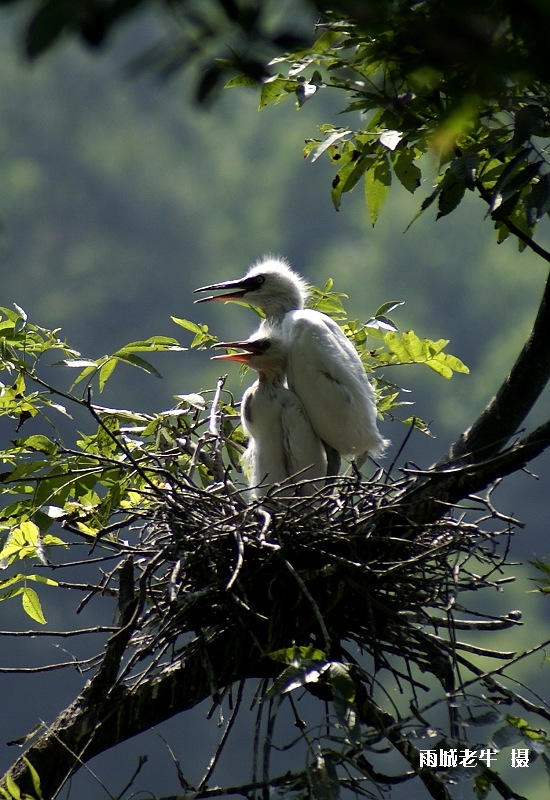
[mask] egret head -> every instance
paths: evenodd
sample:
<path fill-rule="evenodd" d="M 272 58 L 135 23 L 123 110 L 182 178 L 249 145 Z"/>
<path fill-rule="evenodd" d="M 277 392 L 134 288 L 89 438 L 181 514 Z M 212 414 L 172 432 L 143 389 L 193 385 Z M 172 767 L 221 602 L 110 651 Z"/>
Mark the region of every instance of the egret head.
<path fill-rule="evenodd" d="M 253 338 L 246 341 L 219 343 L 213 347 L 223 347 L 242 350 L 243 352 L 226 354 L 212 357 L 212 360 L 234 361 L 243 363 L 257 371 L 261 379 L 282 379 L 285 375 L 287 355 L 286 349 L 281 339 L 272 336 Z"/>
<path fill-rule="evenodd" d="M 262 310 L 268 318 L 276 318 L 290 311 L 303 308 L 308 297 L 309 291 L 307 284 L 298 274 L 293 271 L 283 258 L 268 256 L 252 265 L 243 278 L 202 287 L 194 291 L 199 292 L 217 290 L 223 290 L 222 294 L 202 298 L 194 302 L 221 301 L 232 301 L 239 300 Z"/>

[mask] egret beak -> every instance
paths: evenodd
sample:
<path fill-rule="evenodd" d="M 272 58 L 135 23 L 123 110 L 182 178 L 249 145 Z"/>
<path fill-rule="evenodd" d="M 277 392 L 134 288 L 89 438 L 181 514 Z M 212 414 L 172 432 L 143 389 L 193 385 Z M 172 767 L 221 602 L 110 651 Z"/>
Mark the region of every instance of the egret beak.
<path fill-rule="evenodd" d="M 230 353 L 211 357 L 211 360 L 235 361 L 248 364 L 251 358 L 255 355 L 261 354 L 263 351 L 261 346 L 256 343 L 248 341 L 240 341 L 238 342 L 224 342 L 213 345 L 214 348 L 221 347 L 232 348 L 244 350 L 246 352 L 240 353 Z"/>
<path fill-rule="evenodd" d="M 236 361 L 241 363 L 248 364 L 253 355 L 252 353 L 233 353 L 231 354 L 225 354 L 211 357 L 211 360 Z"/>
<path fill-rule="evenodd" d="M 256 287 L 256 283 L 254 278 L 242 278 L 237 280 L 227 281 L 198 288 L 193 293 L 206 291 L 223 290 L 233 290 L 219 295 L 212 295 L 195 300 L 194 303 L 199 303 L 211 301 L 229 301 L 242 299 L 246 293 Z"/>

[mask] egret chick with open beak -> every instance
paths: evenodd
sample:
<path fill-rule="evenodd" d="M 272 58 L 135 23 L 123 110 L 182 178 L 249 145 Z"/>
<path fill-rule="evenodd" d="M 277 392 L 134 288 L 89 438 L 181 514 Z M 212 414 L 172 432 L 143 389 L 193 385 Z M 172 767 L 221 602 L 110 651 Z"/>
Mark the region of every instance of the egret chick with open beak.
<path fill-rule="evenodd" d="M 273 484 L 285 482 L 293 485 L 292 496 L 311 495 L 321 487 L 315 483 L 308 483 L 296 486 L 301 481 L 325 477 L 327 473 L 327 461 L 323 444 L 313 430 L 302 404 L 294 392 L 285 385 L 287 354 L 284 344 L 280 339 L 265 336 L 244 341 L 216 345 L 232 348 L 238 348 L 244 352 L 214 356 L 213 360 L 234 361 L 246 364 L 258 373 L 258 379 L 244 394 L 241 406 L 241 420 L 243 428 L 250 438 L 245 457 L 247 477 L 255 496 L 264 496 Z"/>

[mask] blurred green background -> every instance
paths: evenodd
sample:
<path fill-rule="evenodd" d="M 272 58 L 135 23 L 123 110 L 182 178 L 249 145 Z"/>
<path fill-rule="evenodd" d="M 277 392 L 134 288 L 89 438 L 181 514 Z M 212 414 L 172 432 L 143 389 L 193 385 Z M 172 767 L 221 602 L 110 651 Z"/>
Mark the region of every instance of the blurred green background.
<path fill-rule="evenodd" d="M 90 54 L 70 42 L 31 67 L 19 56 L 15 42 L 19 18 L 4 16 L 0 37 L 0 212 L 1 306 L 21 305 L 36 324 L 61 328 L 70 345 L 94 359 L 131 341 L 159 334 L 174 336 L 187 346 L 192 336 L 171 321 L 170 314 L 205 323 L 222 339 L 245 337 L 257 323 L 249 309 L 219 305 L 193 306 L 193 288 L 225 278 L 239 277 L 250 263 L 267 251 L 281 254 L 317 286 L 332 276 L 336 290 L 348 293 L 347 309 L 352 318 L 367 319 L 386 300 L 404 300 L 406 305 L 393 314 L 396 324 L 431 338 L 450 338 L 449 350 L 468 364 L 472 374 L 446 381 L 424 368 L 404 367 L 387 376 L 411 390 L 415 413 L 431 424 L 435 440 L 415 432 L 402 458 L 427 468 L 490 400 L 527 335 L 546 277 L 546 266 L 528 251 L 520 255 L 512 239 L 497 247 L 483 204 L 472 195 L 459 211 L 436 223 L 429 210 L 404 233 L 431 185 L 423 186 L 414 197 L 396 185 L 375 229 L 370 226 L 360 185 L 335 213 L 330 198 L 331 167 L 321 158 L 313 164 L 301 158 L 304 140 L 317 135 L 317 125 L 330 121 L 340 124 L 333 98 L 316 96 L 298 112 L 291 102 L 258 113 L 256 92 L 233 88 L 207 111 L 192 104 L 192 77 L 181 75 L 164 84 L 150 76 L 129 77 L 127 66 L 160 23 L 152 17 L 125 28 L 102 55 Z M 219 370 L 204 352 L 166 354 L 155 359 L 163 380 L 120 366 L 100 403 L 153 412 L 171 407 L 174 395 L 214 387 Z M 500 507 L 529 524 L 513 538 L 512 555 L 518 561 L 549 557 L 547 491 L 550 461 L 548 454 L 532 465 L 540 480 L 519 473 L 495 493 Z M 548 626 L 548 608 L 538 595 L 529 594 L 535 572 L 529 565 L 515 569 L 522 578 L 502 596 L 495 593 L 495 610 L 531 607 L 530 625 L 514 631 L 514 648 L 541 640 Z M 49 710 L 36 710 L 27 683 L 10 684 L 11 678 L 0 677 L 20 711 L 16 731 L 8 709 L 0 740 L 26 732 L 41 712 L 50 719 L 72 696 L 71 684 L 59 678 L 47 689 Z M 408 430 L 386 420 L 381 429 L 393 441 L 395 453 Z M 544 683 L 547 674 L 540 655 L 522 679 Z M 3 628 L 21 622 L 7 602 L 0 610 Z M 548 417 L 548 391 L 529 423 Z M 245 389 L 235 367 L 227 385 L 237 394 Z M 62 609 L 54 609 L 53 628 L 63 626 Z M 539 238 L 549 248 L 548 227 L 541 224 Z M 2 768 L 17 754 L 8 749 L 2 754 Z M 29 701 L 21 711 L 21 691 Z"/>

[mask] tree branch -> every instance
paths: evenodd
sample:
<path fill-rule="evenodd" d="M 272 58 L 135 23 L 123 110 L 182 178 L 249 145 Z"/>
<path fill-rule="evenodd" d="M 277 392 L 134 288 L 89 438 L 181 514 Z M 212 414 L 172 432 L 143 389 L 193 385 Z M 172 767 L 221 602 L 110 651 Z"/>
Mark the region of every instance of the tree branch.
<path fill-rule="evenodd" d="M 207 641 L 194 649 L 187 658 L 170 664 L 156 677 L 130 687 L 118 685 L 115 680 L 100 698 L 95 687 L 87 686 L 73 703 L 62 712 L 50 728 L 15 763 L 9 773 L 23 794 L 33 792 L 32 776 L 26 760 L 31 763 L 40 776 L 43 797 L 54 798 L 72 774 L 85 762 L 102 752 L 158 724 L 180 712 L 193 707 L 211 695 L 211 686 L 204 665 L 204 646 L 212 663 L 219 686 L 226 686 L 244 677 L 257 677 L 261 672 L 259 655 L 254 642 L 243 626 L 230 626 L 223 634 L 211 633 Z"/>
<path fill-rule="evenodd" d="M 500 451 L 518 430 L 540 396 L 550 377 L 550 348 L 548 344 L 550 337 L 550 275 L 549 275 L 533 327 L 529 336 L 509 374 L 492 400 L 471 427 L 452 445 L 448 454 L 444 459 L 448 462 L 459 461 L 473 463 L 484 460 Z M 508 220 L 506 223 L 513 234 L 523 241 L 539 256 L 550 264 L 550 253 L 539 246 L 526 234 Z M 478 186 L 481 196 L 489 203 L 490 197 L 483 188 Z"/>
<path fill-rule="evenodd" d="M 481 461 L 432 470 L 422 473 L 412 487 L 406 488 L 395 509 L 407 520 L 407 524 L 429 524 L 441 518 L 452 506 L 471 495 L 484 490 L 496 481 L 521 469 L 547 449 L 550 445 L 550 421 L 547 421 L 530 434 L 496 456 Z"/>

